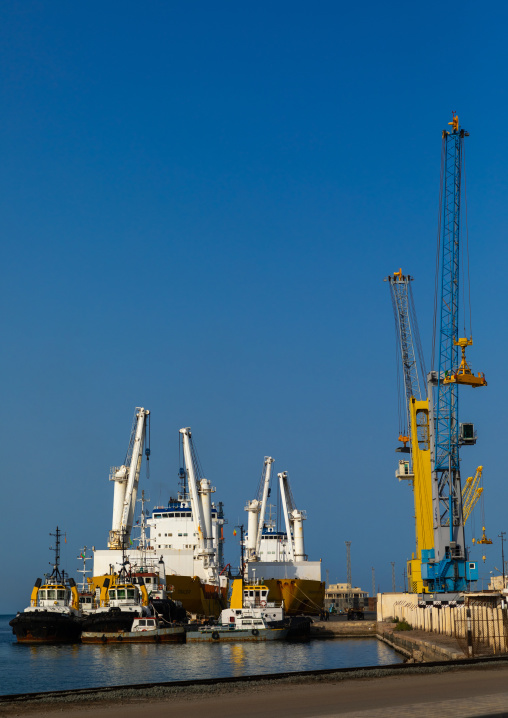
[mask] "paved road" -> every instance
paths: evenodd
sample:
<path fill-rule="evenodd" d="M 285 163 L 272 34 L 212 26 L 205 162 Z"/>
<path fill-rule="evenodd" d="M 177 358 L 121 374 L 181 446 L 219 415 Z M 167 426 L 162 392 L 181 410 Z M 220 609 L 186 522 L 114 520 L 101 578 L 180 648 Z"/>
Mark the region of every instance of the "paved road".
<path fill-rule="evenodd" d="M 224 688 L 218 693 L 174 697 L 161 700 L 140 694 L 133 702 L 110 705 L 99 703 L 78 706 L 64 705 L 44 709 L 39 705 L 30 710 L 29 706 L 0 706 L 0 714 L 7 715 L 62 715 L 78 718 L 139 718 L 140 712 L 154 718 L 183 715 L 187 718 L 257 718 L 318 718 L 379 718 L 389 716 L 397 718 L 427 718 L 432 715 L 441 718 L 478 718 L 482 716 L 508 716 L 508 667 L 497 666 L 490 668 L 467 667 L 443 673 L 408 675 L 400 675 L 329 682 L 309 682 L 260 685 L 234 685 Z"/>

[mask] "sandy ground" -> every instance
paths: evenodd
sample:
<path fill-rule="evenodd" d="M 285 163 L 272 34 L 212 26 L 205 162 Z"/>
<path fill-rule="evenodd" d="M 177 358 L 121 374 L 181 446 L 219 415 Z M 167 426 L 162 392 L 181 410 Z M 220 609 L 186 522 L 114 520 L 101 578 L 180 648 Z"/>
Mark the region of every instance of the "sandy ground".
<path fill-rule="evenodd" d="M 67 699 L 57 702 L 8 704 L 0 703 L 0 715 L 11 716 L 42 715 L 46 718 L 54 716 L 74 716 L 78 718 L 138 718 L 144 714 L 154 718 L 183 715 L 187 718 L 272 718 L 284 716 L 295 718 L 344 716 L 352 718 L 385 716 L 425 718 L 433 714 L 441 717 L 508 716 L 508 666 L 504 664 L 495 666 L 466 666 L 456 669 L 417 667 L 418 673 L 389 675 L 378 677 L 352 678 L 344 676 L 315 679 L 293 679 L 269 682 L 230 684 L 176 689 L 163 687 L 131 691 L 127 690 L 95 700 L 91 695 L 76 701 Z"/>

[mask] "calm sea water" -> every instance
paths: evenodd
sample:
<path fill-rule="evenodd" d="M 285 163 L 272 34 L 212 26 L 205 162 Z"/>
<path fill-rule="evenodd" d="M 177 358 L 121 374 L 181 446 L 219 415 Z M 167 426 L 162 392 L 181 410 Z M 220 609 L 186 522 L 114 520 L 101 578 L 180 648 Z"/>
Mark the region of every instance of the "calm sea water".
<path fill-rule="evenodd" d="M 307 643 L 274 642 L 254 644 L 234 644 L 120 645 L 114 646 L 92 645 L 30 646 L 17 644 L 8 623 L 12 616 L 0 616 L 0 694 L 6 694 L 150 682 L 162 682 L 206 678 L 272 673 L 282 670 L 287 671 L 355 667 L 401 663 L 401 657 L 386 645 L 374 639 L 313 640 Z"/>

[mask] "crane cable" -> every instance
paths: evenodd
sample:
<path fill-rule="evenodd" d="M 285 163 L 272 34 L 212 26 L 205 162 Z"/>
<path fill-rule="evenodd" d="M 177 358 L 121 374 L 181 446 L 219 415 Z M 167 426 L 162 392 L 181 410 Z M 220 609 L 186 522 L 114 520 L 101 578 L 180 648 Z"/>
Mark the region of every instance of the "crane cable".
<path fill-rule="evenodd" d="M 145 464 L 146 468 L 146 478 L 150 480 L 150 466 L 151 442 L 151 429 L 150 414 L 148 414 L 147 419 L 147 428 L 145 425 L 145 454 L 146 460 Z M 146 440 L 146 434 L 148 434 L 148 440 Z"/>
<path fill-rule="evenodd" d="M 416 347 L 423 389 L 420 386 L 420 395 L 418 398 L 421 400 L 426 395 L 427 391 L 425 382 L 427 374 L 426 370 L 424 354 L 420 336 L 414 300 L 411 283 L 408 287 L 409 291 L 409 303 L 410 319 L 413 330 L 414 343 Z"/>
<path fill-rule="evenodd" d="M 401 374 L 401 357 L 400 334 L 398 310 L 393 286 L 390 281 L 390 291 L 395 323 L 395 359 L 397 378 L 397 402 L 398 414 L 399 432 L 401 436 L 407 436 L 407 411 L 405 405 L 405 388 L 401 388 L 405 380 Z"/>
<path fill-rule="evenodd" d="M 445 150 L 445 136 L 443 133 L 442 141 L 440 179 L 439 202 L 438 218 L 437 241 L 435 272 L 435 287 L 434 298 L 433 321 L 432 349 L 431 358 L 431 370 L 434 370 L 435 366 L 436 331 L 438 300 L 438 290 L 440 258 L 441 232 L 442 207 L 443 193 L 444 168 Z"/>
<path fill-rule="evenodd" d="M 466 175 L 465 152 L 465 144 L 463 139 L 461 140 L 462 146 L 462 161 L 464 177 L 464 197 L 465 213 L 466 235 L 466 245 L 467 267 L 467 283 L 468 293 L 469 315 L 469 334 L 472 338 L 472 318 L 471 301 L 470 278 L 470 265 L 469 246 L 468 223 L 467 196 L 467 182 Z M 465 316 L 465 300 L 464 302 L 464 318 Z M 465 318 L 464 320 L 464 326 L 465 324 Z"/>

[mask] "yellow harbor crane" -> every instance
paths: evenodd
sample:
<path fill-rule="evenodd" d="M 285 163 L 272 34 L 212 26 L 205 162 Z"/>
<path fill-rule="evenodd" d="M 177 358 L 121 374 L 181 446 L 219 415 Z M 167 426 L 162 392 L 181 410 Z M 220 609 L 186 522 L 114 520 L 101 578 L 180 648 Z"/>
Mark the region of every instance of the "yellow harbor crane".
<path fill-rule="evenodd" d="M 421 564 L 422 552 L 434 549 L 433 511 L 429 401 L 425 381 L 425 372 L 411 287 L 413 277 L 406 275 L 400 269 L 385 279 L 390 284 L 402 370 L 402 380 L 404 387 L 403 409 L 400 413 L 399 441 L 403 444 L 396 451 L 410 456 L 400 459 L 396 475 L 399 480 L 408 480 L 413 487 L 416 549 L 407 565 L 409 592 L 424 593 L 428 591 L 422 578 Z M 482 476 L 484 467 L 479 465 L 474 476 L 467 479 L 462 491 L 462 508 L 464 525 L 483 493 Z M 471 373 L 463 355 L 463 360 L 456 374 L 449 377 L 451 382 L 465 379 L 465 383 L 484 382 L 482 374 L 479 380 Z M 492 544 L 483 527 L 482 538 L 471 541 L 477 544 Z M 463 439 L 464 443 L 472 442 L 475 437 L 467 437 L 467 429 Z M 483 511 L 481 521 L 485 524 Z M 458 344 L 463 351 L 465 346 Z"/>
<path fill-rule="evenodd" d="M 399 453 L 410 455 L 406 458 L 400 458 L 396 476 L 400 480 L 408 480 L 412 485 L 414 496 L 414 509 L 416 549 L 407 565 L 409 592 L 422 593 L 426 591 L 421 574 L 421 552 L 434 549 L 431 470 L 429 418 L 429 404 L 425 379 L 426 375 L 411 288 L 412 276 L 406 275 L 400 269 L 384 280 L 389 282 L 394 313 L 397 338 L 402 368 L 402 382 L 404 386 L 404 396 L 399 398 L 399 440 L 404 444 L 396 449 Z"/>

